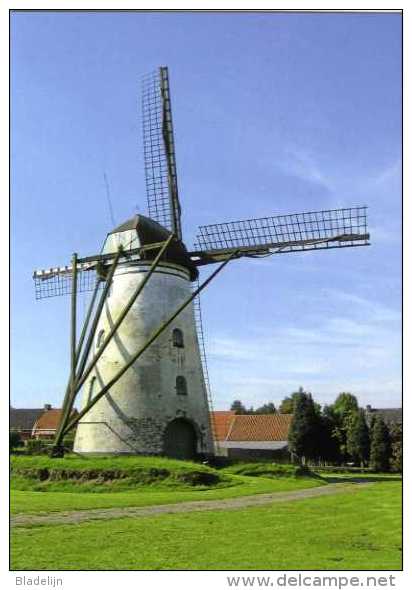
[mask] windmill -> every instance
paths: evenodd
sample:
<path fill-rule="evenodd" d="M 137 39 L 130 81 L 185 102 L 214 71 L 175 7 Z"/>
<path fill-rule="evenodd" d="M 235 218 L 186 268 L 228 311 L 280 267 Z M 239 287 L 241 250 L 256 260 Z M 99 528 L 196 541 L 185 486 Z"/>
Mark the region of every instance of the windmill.
<path fill-rule="evenodd" d="M 161 68 L 144 78 L 142 95 L 144 162 L 149 216 L 136 215 L 111 231 L 107 236 L 100 254 L 84 257 L 74 254 L 70 265 L 34 272 L 36 299 L 71 294 L 70 374 L 64 397 L 61 419 L 52 448 L 52 456 L 62 456 L 64 452 L 63 438 L 77 425 L 74 451 L 85 454 L 160 454 L 181 458 L 213 453 L 214 445 L 209 409 L 210 401 L 203 351 L 202 328 L 198 295 L 232 260 L 244 257 L 259 258 L 277 254 L 369 245 L 365 206 L 281 215 L 200 226 L 194 246 L 189 251 L 183 241 L 179 200 L 168 72 L 166 67 Z M 77 294 L 88 291 L 92 293 L 80 334 L 77 339 Z M 199 282 L 199 270 L 210 263 L 218 265 L 205 281 Z M 80 391 L 83 399 L 80 412 L 74 416 L 73 408 Z"/>

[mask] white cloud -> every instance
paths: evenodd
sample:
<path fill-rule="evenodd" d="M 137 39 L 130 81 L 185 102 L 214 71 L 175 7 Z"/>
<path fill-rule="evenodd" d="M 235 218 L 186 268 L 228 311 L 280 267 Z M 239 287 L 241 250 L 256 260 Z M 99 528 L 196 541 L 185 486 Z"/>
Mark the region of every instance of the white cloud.
<path fill-rule="evenodd" d="M 369 321 L 378 322 L 401 322 L 401 314 L 399 310 L 387 306 L 375 300 L 369 298 L 367 299 L 356 294 L 336 289 L 327 289 L 327 295 L 333 297 L 349 304 L 353 304 L 351 311 L 352 315 L 355 311 L 360 314 Z"/>
<path fill-rule="evenodd" d="M 290 145 L 285 148 L 278 162 L 284 171 L 301 179 L 320 184 L 329 190 L 333 190 L 333 184 L 330 177 L 321 166 L 312 152 Z"/>

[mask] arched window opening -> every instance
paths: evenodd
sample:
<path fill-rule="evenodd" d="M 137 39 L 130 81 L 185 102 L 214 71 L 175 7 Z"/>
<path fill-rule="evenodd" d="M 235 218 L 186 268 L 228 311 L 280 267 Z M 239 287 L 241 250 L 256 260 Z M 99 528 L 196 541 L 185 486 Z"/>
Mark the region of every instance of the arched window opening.
<path fill-rule="evenodd" d="M 93 398 L 93 396 L 95 392 L 94 390 L 95 390 L 96 377 L 93 377 L 90 382 L 88 393 L 87 402 L 87 404 L 89 404 Z"/>
<path fill-rule="evenodd" d="M 182 330 L 178 328 L 174 328 L 172 334 L 173 346 L 180 348 L 184 348 L 184 339 Z"/>
<path fill-rule="evenodd" d="M 105 332 L 102 328 L 102 330 L 100 330 L 97 337 L 96 348 L 99 349 L 103 342 L 105 336 Z"/>
<path fill-rule="evenodd" d="M 176 393 L 179 395 L 187 395 L 187 385 L 185 377 L 181 376 L 177 376 L 176 379 Z"/>

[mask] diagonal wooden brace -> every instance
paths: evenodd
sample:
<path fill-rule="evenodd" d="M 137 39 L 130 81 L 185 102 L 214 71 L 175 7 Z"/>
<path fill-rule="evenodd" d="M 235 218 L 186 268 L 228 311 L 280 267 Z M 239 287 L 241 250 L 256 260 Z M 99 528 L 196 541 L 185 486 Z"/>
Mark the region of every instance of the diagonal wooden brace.
<path fill-rule="evenodd" d="M 171 234 L 168 239 L 164 242 L 162 247 L 151 265 L 143 280 L 132 295 L 126 305 L 113 325 L 110 331 L 105 339 L 83 373 L 79 377 L 75 385 L 75 391 L 78 392 L 96 365 L 101 356 L 111 340 L 124 320 L 127 314 L 157 267 L 163 255 L 174 237 L 174 234 Z"/>
<path fill-rule="evenodd" d="M 111 284 L 112 279 L 118 263 L 122 251 L 120 247 L 114 259 L 109 271 L 104 289 L 101 295 L 99 302 L 82 356 L 75 379 L 83 372 L 93 341 L 97 327 Z M 61 418 L 55 437 L 53 447 L 51 452 L 51 456 L 56 457 L 63 456 L 64 451 L 61 445 L 63 437 L 63 432 L 71 413 L 76 395 L 75 385 L 76 381 L 72 382 L 72 374 L 66 389 Z M 85 321 L 76 354 L 75 365 L 77 367 L 87 328 L 91 315 L 99 285 L 97 282 Z"/>

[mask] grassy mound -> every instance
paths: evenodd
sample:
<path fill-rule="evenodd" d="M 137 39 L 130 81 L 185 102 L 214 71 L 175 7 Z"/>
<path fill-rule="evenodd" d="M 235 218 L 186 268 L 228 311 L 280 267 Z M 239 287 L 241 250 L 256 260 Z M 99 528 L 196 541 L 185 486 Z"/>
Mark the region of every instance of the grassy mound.
<path fill-rule="evenodd" d="M 242 463 L 233 465 L 222 470 L 225 473 L 233 475 L 240 475 L 254 477 L 277 478 L 315 477 L 315 474 L 313 473 L 307 468 L 301 466 L 286 464 L 280 464 L 264 462 L 260 463 Z"/>
<path fill-rule="evenodd" d="M 158 457 L 81 457 L 69 455 L 62 459 L 54 459 L 44 456 L 12 456 L 11 461 L 11 480 L 13 489 L 39 491 L 89 491 L 98 492 L 121 491 L 145 487 L 177 489 L 206 489 L 234 485 L 229 474 L 225 474 L 204 465 Z"/>

